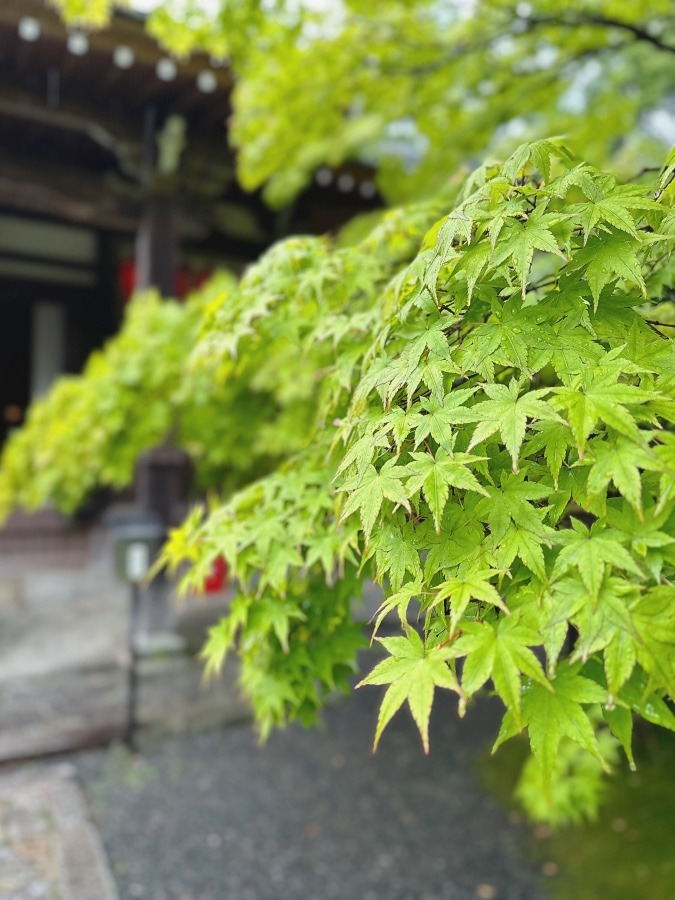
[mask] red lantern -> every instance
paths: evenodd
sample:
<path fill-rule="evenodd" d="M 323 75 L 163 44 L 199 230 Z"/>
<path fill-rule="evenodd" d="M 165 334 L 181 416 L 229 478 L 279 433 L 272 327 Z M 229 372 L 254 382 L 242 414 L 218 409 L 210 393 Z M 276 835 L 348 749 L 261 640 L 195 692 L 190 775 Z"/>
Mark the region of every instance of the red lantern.
<path fill-rule="evenodd" d="M 223 556 L 219 556 L 214 559 L 209 573 L 205 579 L 202 590 L 202 594 L 210 594 L 217 593 L 223 590 L 227 587 L 227 582 L 228 566 Z"/>
<path fill-rule="evenodd" d="M 180 266 L 175 273 L 175 296 L 179 299 L 183 299 L 192 291 L 200 288 L 210 277 L 212 273 L 207 270 L 196 272 L 185 266 Z M 128 259 L 120 263 L 118 269 L 118 281 L 119 291 L 123 302 L 126 303 L 134 292 L 136 285 L 136 264 L 134 260 Z"/>
<path fill-rule="evenodd" d="M 184 266 L 177 269 L 175 276 L 175 291 L 176 295 L 179 299 L 183 299 L 188 293 L 190 289 L 190 284 L 191 278 L 190 273 Z"/>
<path fill-rule="evenodd" d="M 133 260 L 125 260 L 120 263 L 118 272 L 119 288 L 123 302 L 126 303 L 132 294 L 135 288 L 136 278 L 136 267 Z"/>

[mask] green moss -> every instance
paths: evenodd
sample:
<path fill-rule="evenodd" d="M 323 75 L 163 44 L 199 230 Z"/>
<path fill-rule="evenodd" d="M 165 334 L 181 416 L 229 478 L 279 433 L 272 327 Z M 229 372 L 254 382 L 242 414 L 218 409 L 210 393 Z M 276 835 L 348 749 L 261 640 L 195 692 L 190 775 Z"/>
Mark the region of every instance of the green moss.
<path fill-rule="evenodd" d="M 664 900 L 675 895 L 675 802 L 672 790 L 672 778 L 675 771 L 675 736 L 651 728 L 640 736 L 636 748 L 637 772 L 631 773 L 626 766 L 607 780 L 606 799 L 595 822 L 552 831 L 540 826 L 532 829 L 530 849 L 531 857 L 548 872 L 558 871 L 546 884 L 554 900 Z M 502 748 L 497 756 L 479 762 L 479 776 L 483 785 L 509 807 L 516 808 L 510 797 L 526 753 L 526 745 L 516 741 Z"/>

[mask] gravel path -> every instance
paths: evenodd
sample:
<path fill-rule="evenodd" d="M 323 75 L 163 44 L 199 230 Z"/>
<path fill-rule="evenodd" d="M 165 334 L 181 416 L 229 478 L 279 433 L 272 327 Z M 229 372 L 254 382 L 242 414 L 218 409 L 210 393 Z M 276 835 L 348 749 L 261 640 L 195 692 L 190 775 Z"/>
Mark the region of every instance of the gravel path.
<path fill-rule="evenodd" d="M 106 846 L 122 899 L 171 900 L 416 900 L 545 900 L 547 895 L 536 872 L 521 857 L 522 826 L 511 824 L 493 799 L 480 792 L 471 773 L 472 758 L 495 727 L 491 709 L 477 709 L 462 724 L 447 705 L 438 710 L 432 723 L 432 753 L 426 759 L 406 713 L 393 721 L 376 756 L 370 753 L 378 696 L 377 689 L 366 689 L 327 710 L 324 729 L 307 732 L 296 727 L 274 734 L 266 746 L 258 748 L 252 729 L 246 725 L 182 738 L 154 746 L 134 760 L 122 749 L 80 755 L 76 762 Z"/>

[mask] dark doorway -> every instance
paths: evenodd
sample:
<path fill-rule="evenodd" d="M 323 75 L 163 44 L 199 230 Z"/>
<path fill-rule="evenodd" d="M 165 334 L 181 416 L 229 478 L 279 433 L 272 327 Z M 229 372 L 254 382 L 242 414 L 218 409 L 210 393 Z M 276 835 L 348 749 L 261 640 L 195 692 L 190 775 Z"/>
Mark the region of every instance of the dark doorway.
<path fill-rule="evenodd" d="M 3 442 L 13 427 L 21 424 L 30 398 L 30 351 L 31 329 L 31 304 L 4 303 L 0 301 L 0 442 Z"/>

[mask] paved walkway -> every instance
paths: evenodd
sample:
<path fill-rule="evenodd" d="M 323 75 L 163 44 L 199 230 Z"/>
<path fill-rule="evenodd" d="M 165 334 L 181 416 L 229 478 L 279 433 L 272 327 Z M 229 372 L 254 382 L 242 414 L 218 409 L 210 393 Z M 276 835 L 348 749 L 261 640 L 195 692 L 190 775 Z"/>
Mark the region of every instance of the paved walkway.
<path fill-rule="evenodd" d="M 115 576 L 113 537 L 99 527 L 87 533 L 89 552 L 77 567 L 67 558 L 59 568 L 47 554 L 33 553 L 30 566 L 23 557 L 18 562 L 0 553 L 0 763 L 98 745 L 125 733 L 127 713 L 129 589 Z M 193 656 L 203 642 L 206 628 L 221 615 L 232 592 L 206 598 L 191 597 L 177 605 L 179 626 L 188 641 L 187 653 L 166 654 L 161 645 L 139 662 L 138 719 L 147 730 L 179 733 L 199 727 L 240 719 L 248 711 L 234 687 L 236 671 L 230 664 L 224 678 L 207 691 L 201 688 L 203 666 Z"/>
<path fill-rule="evenodd" d="M 89 811 L 81 791 L 74 778 L 75 771 L 71 765 L 43 766 L 38 770 L 24 769 L 0 776 L 0 900 L 117 900 L 118 896 L 98 834 L 89 817 Z"/>
<path fill-rule="evenodd" d="M 494 800 L 479 790 L 472 773 L 475 755 L 495 726 L 491 708 L 476 709 L 461 723 L 450 706 L 443 706 L 432 725 L 432 753 L 425 759 L 407 715 L 393 722 L 376 756 L 370 753 L 378 691 L 365 688 L 327 711 L 325 729 L 307 732 L 295 727 L 273 735 L 266 747 L 258 748 L 250 726 L 238 726 L 163 742 L 134 759 L 121 749 L 80 754 L 76 763 L 104 841 L 122 900 L 418 900 L 546 900 L 545 880 L 524 859 L 525 826 L 511 822 Z"/>
<path fill-rule="evenodd" d="M 494 801 L 479 790 L 471 772 L 475 754 L 496 731 L 490 707 L 479 707 L 460 723 L 452 705 L 441 707 L 433 723 L 432 754 L 426 759 L 406 713 L 393 722 L 374 758 L 370 751 L 379 691 L 365 688 L 327 711 L 325 729 L 307 732 L 295 727 L 273 735 L 267 746 L 258 748 L 250 725 L 236 726 L 149 744 L 138 758 L 119 748 L 93 751 L 69 758 L 77 773 L 47 763 L 0 774 L 0 900 L 114 900 L 134 900 L 546 900 L 545 880 L 525 862 L 522 853 L 523 826 L 510 821 Z M 90 563 L 78 571 L 0 573 L 0 759 L 42 750 L 60 751 L 122 724 L 124 711 L 124 654 L 128 597 L 113 578 L 111 553 L 102 540 Z M 149 660 L 141 675 L 141 719 L 150 725 L 157 719 L 183 729 L 242 716 L 244 710 L 231 686 L 234 672 L 212 692 L 199 691 L 200 666 L 187 659 Z M 91 808 L 99 833 L 89 822 Z"/>

